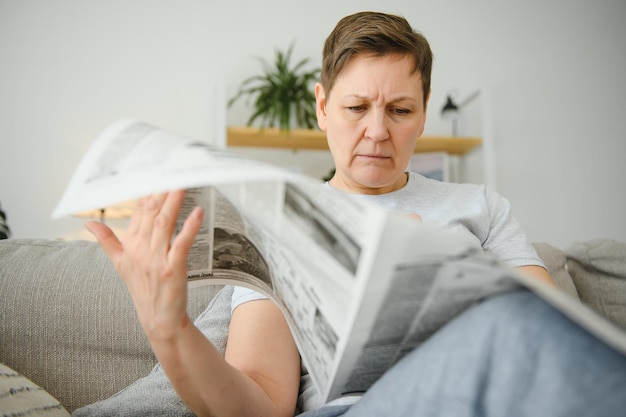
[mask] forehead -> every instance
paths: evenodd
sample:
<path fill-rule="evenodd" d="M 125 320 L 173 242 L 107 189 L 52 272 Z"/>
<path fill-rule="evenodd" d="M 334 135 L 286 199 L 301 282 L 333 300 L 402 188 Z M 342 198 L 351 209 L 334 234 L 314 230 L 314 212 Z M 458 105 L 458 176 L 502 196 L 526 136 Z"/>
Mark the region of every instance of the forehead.
<path fill-rule="evenodd" d="M 422 94 L 422 80 L 421 73 L 415 69 L 414 60 L 409 55 L 389 54 L 380 56 L 360 54 L 351 58 L 342 69 L 336 79 L 334 88 L 346 93 L 350 90 L 355 94 L 359 92 L 366 93 L 374 91 L 390 93 L 415 95 L 419 98 Z"/>

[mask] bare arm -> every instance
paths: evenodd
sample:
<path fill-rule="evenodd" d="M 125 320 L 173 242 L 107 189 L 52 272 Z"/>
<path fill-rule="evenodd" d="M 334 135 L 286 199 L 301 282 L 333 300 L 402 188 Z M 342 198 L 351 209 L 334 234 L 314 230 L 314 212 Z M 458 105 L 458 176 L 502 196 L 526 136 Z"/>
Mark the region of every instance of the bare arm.
<path fill-rule="evenodd" d="M 544 268 L 540 266 L 529 265 L 518 267 L 515 269 L 526 275 L 528 275 L 548 283 L 554 286 L 554 283 L 548 271 Z"/>
<path fill-rule="evenodd" d="M 538 279 L 548 283 L 554 285 L 553 279 L 551 277 L 547 269 L 540 266 L 530 265 L 525 266 L 517 267 L 515 269 L 520 272 L 526 275 L 531 276 Z M 412 214 L 407 215 L 419 221 L 422 221 L 422 218 L 419 214 L 416 213 Z"/>
<path fill-rule="evenodd" d="M 234 310 L 230 325 L 228 342 L 225 355 L 226 361 L 243 372 L 260 386 L 270 398 L 278 399 L 275 403 L 279 409 L 277 415 L 286 416 L 293 416 L 295 409 L 300 380 L 300 356 L 286 321 L 280 309 L 270 300 L 257 300 L 242 304 Z"/>
<path fill-rule="evenodd" d="M 183 190 L 140 200 L 129 226 L 124 242 L 120 242 L 112 231 L 105 225 L 95 222 L 88 223 L 87 228 L 94 234 L 125 282 L 135 305 L 139 320 L 155 354 L 180 397 L 193 412 L 200 416 L 292 416 L 295 407 L 299 378 L 299 356 L 285 320 L 277 307 L 269 301 L 255 301 L 239 307 L 235 310 L 229 336 L 226 361 L 194 325 L 187 314 L 187 294 L 186 261 L 189 250 L 202 223 L 203 211 L 197 208 L 190 214 L 181 231 L 170 244 L 176 221 L 184 194 Z"/>

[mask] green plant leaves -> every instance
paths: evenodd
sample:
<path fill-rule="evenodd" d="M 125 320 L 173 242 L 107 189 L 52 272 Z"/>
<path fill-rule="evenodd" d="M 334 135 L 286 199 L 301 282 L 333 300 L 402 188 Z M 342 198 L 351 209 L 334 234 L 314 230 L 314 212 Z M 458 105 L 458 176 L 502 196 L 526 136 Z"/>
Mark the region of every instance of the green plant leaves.
<path fill-rule="evenodd" d="M 258 57 L 263 67 L 263 74 L 246 78 L 241 84 L 236 94 L 228 101 L 228 107 L 241 97 L 247 96 L 249 100 L 254 99 L 254 111 L 247 122 L 248 127 L 258 120 L 260 120 L 262 127 L 277 127 L 282 130 L 288 131 L 293 127 L 300 127 L 312 129 L 316 126 L 315 98 L 312 86 L 318 79 L 320 72 L 319 68 L 306 71 L 304 67 L 310 62 L 308 58 L 302 59 L 290 69 L 290 62 L 293 48 L 293 44 L 284 52 L 276 49 L 275 61 L 271 62 Z"/>

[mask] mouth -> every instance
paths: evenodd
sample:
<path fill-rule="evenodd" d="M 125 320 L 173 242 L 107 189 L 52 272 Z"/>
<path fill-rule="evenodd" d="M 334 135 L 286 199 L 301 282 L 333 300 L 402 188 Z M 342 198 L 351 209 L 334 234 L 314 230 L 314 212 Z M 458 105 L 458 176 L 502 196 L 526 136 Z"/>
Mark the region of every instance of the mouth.
<path fill-rule="evenodd" d="M 378 160 L 383 160 L 390 159 L 391 157 L 386 155 L 376 154 L 358 154 L 357 157 L 365 159 Z"/>

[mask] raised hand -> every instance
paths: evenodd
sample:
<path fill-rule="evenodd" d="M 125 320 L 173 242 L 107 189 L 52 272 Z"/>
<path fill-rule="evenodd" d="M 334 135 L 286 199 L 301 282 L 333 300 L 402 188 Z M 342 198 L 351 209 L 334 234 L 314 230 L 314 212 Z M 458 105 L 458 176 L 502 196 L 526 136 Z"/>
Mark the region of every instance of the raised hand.
<path fill-rule="evenodd" d="M 172 239 L 177 219 L 184 196 L 184 191 L 175 191 L 140 199 L 122 242 L 107 225 L 96 222 L 88 222 L 86 228 L 93 233 L 126 284 L 135 305 L 140 322 L 149 339 L 154 340 L 166 340 L 176 336 L 177 331 L 189 323 L 187 312 L 187 275 L 186 261 L 189 250 L 202 223 L 203 211 L 197 206 L 186 220 L 181 231 Z"/>

